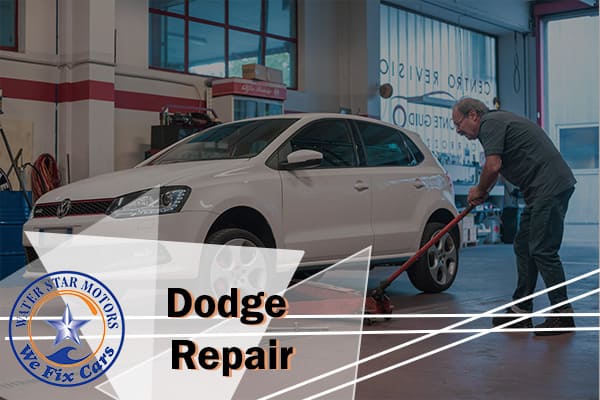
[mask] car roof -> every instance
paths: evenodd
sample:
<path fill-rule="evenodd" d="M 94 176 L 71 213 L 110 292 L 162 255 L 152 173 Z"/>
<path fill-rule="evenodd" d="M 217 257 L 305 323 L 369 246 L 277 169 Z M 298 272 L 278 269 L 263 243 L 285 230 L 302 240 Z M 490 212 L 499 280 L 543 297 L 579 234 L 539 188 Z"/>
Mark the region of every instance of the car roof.
<path fill-rule="evenodd" d="M 420 135 L 416 132 L 376 118 L 352 114 L 330 113 L 317 113 L 313 112 L 311 113 L 294 113 L 273 115 L 250 118 L 245 120 L 285 119 L 288 118 L 297 119 L 306 122 L 321 119 L 332 118 L 362 121 L 378 124 L 399 130 L 413 139 L 421 140 Z M 239 122 L 242 120 L 232 121 L 233 122 Z"/>
<path fill-rule="evenodd" d="M 406 132 L 406 130 L 393 124 L 375 118 L 352 114 L 330 113 L 316 113 L 295 113 L 272 115 L 249 118 L 244 120 L 254 120 L 277 119 L 295 119 L 307 121 L 308 120 L 313 120 L 330 118 L 343 119 L 348 119 L 376 123 L 395 128 Z M 230 121 L 233 122 L 239 122 L 243 120 Z"/>
<path fill-rule="evenodd" d="M 352 114 L 332 113 L 324 113 L 311 112 L 307 113 L 290 113 L 264 116 L 249 118 L 247 119 L 254 119 L 258 120 L 263 119 L 288 118 L 300 118 L 298 119 L 307 118 L 341 118 L 358 119 L 369 120 L 373 121 L 382 122 L 382 121 L 364 116 Z"/>

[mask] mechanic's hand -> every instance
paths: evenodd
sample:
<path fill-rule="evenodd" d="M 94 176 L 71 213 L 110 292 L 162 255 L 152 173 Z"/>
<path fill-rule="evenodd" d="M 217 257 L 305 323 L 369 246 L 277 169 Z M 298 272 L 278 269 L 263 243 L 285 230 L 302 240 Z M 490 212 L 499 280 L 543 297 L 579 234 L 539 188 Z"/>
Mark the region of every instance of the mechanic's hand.
<path fill-rule="evenodd" d="M 478 186 L 475 186 L 470 188 L 467 200 L 469 204 L 469 205 L 473 205 L 476 206 L 482 204 L 487 196 L 486 192 L 481 190 Z"/>

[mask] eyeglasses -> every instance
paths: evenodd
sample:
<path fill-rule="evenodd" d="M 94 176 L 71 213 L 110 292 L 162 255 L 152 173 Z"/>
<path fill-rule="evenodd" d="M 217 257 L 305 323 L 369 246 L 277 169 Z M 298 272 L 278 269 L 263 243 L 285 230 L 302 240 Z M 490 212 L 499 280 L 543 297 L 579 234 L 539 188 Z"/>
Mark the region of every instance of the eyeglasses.
<path fill-rule="evenodd" d="M 461 119 L 458 121 L 453 121 L 455 127 L 458 128 L 459 128 L 462 123 L 466 117 L 466 115 L 462 115 Z"/>

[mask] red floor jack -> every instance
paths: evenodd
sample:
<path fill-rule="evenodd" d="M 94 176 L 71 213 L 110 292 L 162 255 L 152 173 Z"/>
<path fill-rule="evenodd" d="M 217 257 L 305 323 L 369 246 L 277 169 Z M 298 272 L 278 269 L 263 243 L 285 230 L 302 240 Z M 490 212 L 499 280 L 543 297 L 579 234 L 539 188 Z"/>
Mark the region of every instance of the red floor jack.
<path fill-rule="evenodd" d="M 463 219 L 474 207 L 474 205 L 470 205 L 451 221 L 424 245 L 411 257 L 390 276 L 386 279 L 380 282 L 378 287 L 370 291 L 368 296 L 365 301 L 365 314 L 391 314 L 393 307 L 389 298 L 385 293 L 385 289 L 403 272 L 411 266 L 424 255 L 427 250 L 437 242 Z"/>

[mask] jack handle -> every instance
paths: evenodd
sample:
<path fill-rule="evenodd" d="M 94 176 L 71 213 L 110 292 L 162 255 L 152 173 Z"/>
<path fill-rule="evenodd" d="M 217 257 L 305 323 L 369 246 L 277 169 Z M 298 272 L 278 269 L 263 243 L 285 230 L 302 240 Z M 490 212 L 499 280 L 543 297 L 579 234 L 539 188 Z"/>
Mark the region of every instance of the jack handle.
<path fill-rule="evenodd" d="M 396 271 L 386 279 L 380 282 L 380 285 L 372 291 L 371 295 L 376 299 L 381 298 L 384 294 L 384 290 L 403 272 L 411 266 L 418 260 L 419 260 L 424 253 L 447 233 L 457 225 L 465 216 L 471 212 L 475 205 L 469 205 L 459 214 L 425 244 Z"/>

